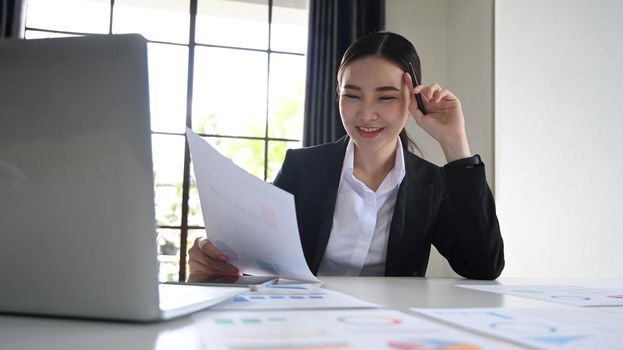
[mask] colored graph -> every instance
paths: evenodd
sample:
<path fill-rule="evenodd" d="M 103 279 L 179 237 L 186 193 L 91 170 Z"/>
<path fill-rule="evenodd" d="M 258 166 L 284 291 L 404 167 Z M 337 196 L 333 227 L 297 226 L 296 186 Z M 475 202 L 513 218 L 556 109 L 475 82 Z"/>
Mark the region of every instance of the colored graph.
<path fill-rule="evenodd" d="M 359 326 L 369 326 L 373 327 L 380 326 L 393 326 L 401 324 L 403 322 L 399 319 L 395 318 L 376 315 L 357 315 L 355 316 L 350 316 L 338 317 L 337 320 L 342 323 Z"/>
<path fill-rule="evenodd" d="M 591 298 L 589 297 L 573 295 L 551 295 L 550 298 L 559 300 L 564 301 L 584 301 L 591 300 Z"/>
<path fill-rule="evenodd" d="M 543 323 L 531 322 L 511 321 L 506 322 L 495 322 L 490 324 L 490 327 L 494 330 L 502 332 L 514 333 L 521 334 L 550 334 L 556 332 L 556 327 Z"/>
<path fill-rule="evenodd" d="M 401 341 L 391 341 L 387 344 L 390 349 L 403 350 L 479 350 L 483 349 L 479 346 L 471 344 L 447 340 L 431 339 L 413 339 L 415 340 Z"/>
<path fill-rule="evenodd" d="M 243 302 L 260 301 L 277 301 L 284 300 L 282 301 L 291 300 L 297 300 L 301 301 L 308 300 L 317 300 L 324 299 L 326 296 L 322 294 L 309 294 L 305 295 L 299 294 L 290 295 L 276 294 L 264 294 L 262 295 L 239 295 L 232 298 L 231 301 L 237 303 Z"/>

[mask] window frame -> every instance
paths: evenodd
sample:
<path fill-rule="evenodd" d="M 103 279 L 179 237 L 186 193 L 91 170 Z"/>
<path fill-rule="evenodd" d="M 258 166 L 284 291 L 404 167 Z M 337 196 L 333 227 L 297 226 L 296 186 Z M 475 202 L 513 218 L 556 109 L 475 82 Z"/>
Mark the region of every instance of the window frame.
<path fill-rule="evenodd" d="M 270 95 L 270 67 L 272 54 L 279 54 L 305 57 L 306 53 L 283 51 L 271 49 L 273 0 L 267 0 L 268 20 L 268 44 L 266 49 L 262 49 L 197 43 L 195 39 L 198 0 L 189 0 L 189 38 L 188 43 L 178 43 L 165 41 L 147 40 L 148 43 L 168 45 L 183 46 L 188 48 L 188 55 L 186 97 L 186 113 L 185 126 L 192 130 L 193 108 L 193 95 L 195 64 L 195 47 L 206 47 L 267 53 L 266 104 L 264 130 L 264 137 L 252 136 L 198 133 L 199 136 L 206 138 L 225 138 L 241 140 L 255 140 L 264 142 L 264 182 L 268 177 L 269 160 L 268 155 L 270 142 L 301 142 L 300 139 L 269 137 Z M 184 137 L 185 142 L 182 182 L 181 215 L 181 221 L 179 225 L 162 225 L 156 224 L 156 229 L 168 229 L 179 230 L 179 262 L 178 281 L 185 281 L 187 277 L 187 261 L 188 239 L 190 230 L 205 230 L 205 226 L 188 225 L 190 207 L 189 206 L 191 181 L 191 162 L 189 146 L 184 133 L 160 131 L 155 131 L 151 129 L 151 135 L 164 135 Z M 72 35 L 91 35 L 96 33 L 79 32 L 31 27 L 24 24 L 25 33 L 30 32 L 37 32 Z M 96 34 L 100 35 L 113 35 L 113 28 L 115 0 L 110 0 L 109 7 L 109 15 L 108 34 Z"/>

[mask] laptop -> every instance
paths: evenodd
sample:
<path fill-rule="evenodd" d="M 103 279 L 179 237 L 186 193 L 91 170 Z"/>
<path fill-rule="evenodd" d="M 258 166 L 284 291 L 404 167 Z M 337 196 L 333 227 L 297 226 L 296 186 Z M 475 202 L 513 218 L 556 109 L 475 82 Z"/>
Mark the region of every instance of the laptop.
<path fill-rule="evenodd" d="M 32 40 L 0 40 L 0 312 L 133 321 L 152 321 L 180 316 L 220 302 L 249 289 L 236 287 L 211 287 L 159 284 L 158 270 L 147 69 L 147 42 L 141 35 L 116 35 Z"/>

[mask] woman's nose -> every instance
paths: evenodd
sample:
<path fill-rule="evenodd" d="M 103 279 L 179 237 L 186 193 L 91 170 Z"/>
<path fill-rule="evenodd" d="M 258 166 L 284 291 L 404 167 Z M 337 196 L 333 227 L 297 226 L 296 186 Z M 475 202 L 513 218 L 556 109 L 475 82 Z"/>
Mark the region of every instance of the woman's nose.
<path fill-rule="evenodd" d="M 378 114 L 376 109 L 373 103 L 365 102 L 363 102 L 359 110 L 358 117 L 363 120 L 373 120 L 378 119 Z"/>

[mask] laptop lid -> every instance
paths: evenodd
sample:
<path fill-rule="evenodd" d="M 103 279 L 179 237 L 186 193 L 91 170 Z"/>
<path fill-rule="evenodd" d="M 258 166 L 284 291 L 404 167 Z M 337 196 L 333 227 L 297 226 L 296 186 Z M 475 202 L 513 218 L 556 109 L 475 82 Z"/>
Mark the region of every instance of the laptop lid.
<path fill-rule="evenodd" d="M 0 311 L 120 319 L 154 319 L 159 311 L 153 176 L 149 119 L 146 40 L 138 35 L 120 35 L 53 39 L 0 41 L 0 296 Z"/>

